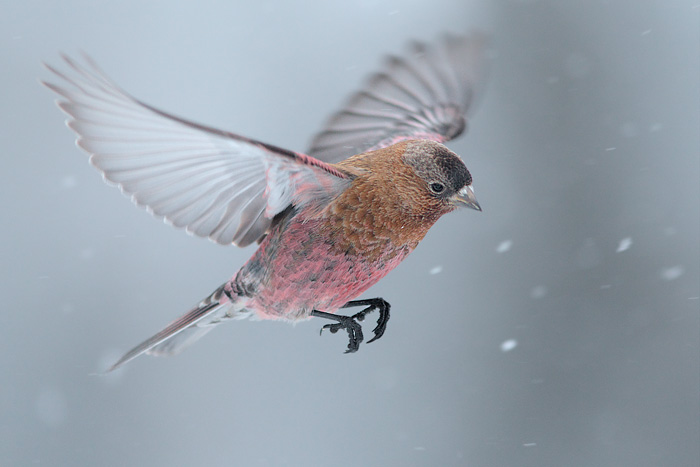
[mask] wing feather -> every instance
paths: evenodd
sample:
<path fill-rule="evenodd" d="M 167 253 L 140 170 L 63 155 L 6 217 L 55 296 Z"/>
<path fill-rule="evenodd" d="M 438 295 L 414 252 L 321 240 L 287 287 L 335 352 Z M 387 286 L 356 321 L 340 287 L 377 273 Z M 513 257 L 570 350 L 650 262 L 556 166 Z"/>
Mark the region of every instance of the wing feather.
<path fill-rule="evenodd" d="M 483 86 L 486 71 L 485 38 L 482 34 L 475 33 L 468 36 L 448 36 L 434 46 L 418 43 L 412 45 L 408 57 L 388 57 L 383 71 L 372 76 L 363 89 L 351 97 L 344 109 L 332 116 L 321 133 L 314 137 L 309 155 L 328 162 L 338 162 L 352 155 L 385 147 L 407 139 L 429 139 L 443 143 L 458 136 L 466 129 L 466 117 L 473 108 L 474 98 Z"/>
<path fill-rule="evenodd" d="M 90 163 L 100 171 L 107 182 L 116 185 L 136 203 L 173 226 L 184 228 L 188 233 L 209 238 L 218 243 L 245 246 L 261 238 L 266 232 L 274 216 L 292 204 L 300 206 L 312 205 L 318 210 L 345 189 L 352 179 L 351 175 L 336 167 L 308 156 L 283 149 L 231 133 L 185 120 L 155 108 L 132 97 L 108 79 L 88 56 L 84 58 L 86 66 L 63 54 L 68 73 L 47 65 L 48 69 L 65 83 L 61 86 L 44 82 L 46 86 L 60 96 L 59 106 L 69 117 L 66 124 L 78 135 L 77 145 L 90 155 Z"/>

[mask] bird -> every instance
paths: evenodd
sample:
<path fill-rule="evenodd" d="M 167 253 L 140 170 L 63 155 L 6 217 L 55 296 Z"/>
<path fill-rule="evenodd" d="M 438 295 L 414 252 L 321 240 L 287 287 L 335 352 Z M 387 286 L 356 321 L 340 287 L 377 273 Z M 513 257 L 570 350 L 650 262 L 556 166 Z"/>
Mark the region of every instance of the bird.
<path fill-rule="evenodd" d="M 247 318 L 295 322 L 315 318 L 330 320 L 319 331 L 348 332 L 347 354 L 357 351 L 364 338 L 361 322 L 373 311 L 379 312 L 371 343 L 383 336 L 390 316 L 390 304 L 382 298 L 356 299 L 408 256 L 440 217 L 461 207 L 482 211 L 473 191 L 471 175 L 461 158 L 443 144 L 462 134 L 484 86 L 487 64 L 487 40 L 485 34 L 475 32 L 463 35 L 445 35 L 433 43 L 412 42 L 404 55 L 388 55 L 384 63 L 327 123 L 313 139 L 307 153 L 288 150 L 244 136 L 186 120 L 136 99 L 118 86 L 83 52 L 81 61 L 61 53 L 64 71 L 44 63 L 60 85 L 44 80 L 42 84 L 58 95 L 57 105 L 67 116 L 66 125 L 77 134 L 76 142 L 108 184 L 115 185 L 136 204 L 171 225 L 222 245 L 247 246 L 257 242 L 258 248 L 240 270 L 189 311 L 118 359 L 107 371 L 113 371 L 141 355 L 176 355 L 223 321 Z M 340 310 L 361 307 L 359 312 L 346 315 Z"/>

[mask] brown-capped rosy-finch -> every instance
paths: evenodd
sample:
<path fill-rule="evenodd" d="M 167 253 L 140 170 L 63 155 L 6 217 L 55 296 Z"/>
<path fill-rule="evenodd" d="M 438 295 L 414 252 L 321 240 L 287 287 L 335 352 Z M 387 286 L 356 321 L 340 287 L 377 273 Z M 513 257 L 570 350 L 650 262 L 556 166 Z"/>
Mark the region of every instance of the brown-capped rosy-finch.
<path fill-rule="evenodd" d="M 466 117 L 484 80 L 484 38 L 478 34 L 462 37 L 447 37 L 435 45 L 413 44 L 406 58 L 389 57 L 383 71 L 371 77 L 364 89 L 353 96 L 343 110 L 333 116 L 305 155 L 176 117 L 133 98 L 109 80 L 87 56 L 84 65 L 64 56 L 68 74 L 47 66 L 67 87 L 43 83 L 61 96 L 57 104 L 68 116 L 67 125 L 78 134 L 77 145 L 90 155 L 90 161 L 109 183 L 116 185 L 138 205 L 175 226 L 220 244 L 245 246 L 257 241 L 260 245 L 249 261 L 229 280 L 184 315 L 124 355 L 111 370 L 142 354 L 173 355 L 225 320 L 247 317 L 295 321 L 318 317 L 335 321 L 322 327 L 334 332 L 344 328 L 350 337 L 347 352 L 355 352 L 364 338 L 358 322 L 375 309 L 380 315 L 370 343 L 383 335 L 389 316 L 389 303 L 380 298 L 354 300 L 400 263 L 412 251 L 441 216 L 461 206 L 480 210 L 471 187 L 472 177 L 460 158 L 441 143 L 461 135 L 466 126 Z M 349 317 L 337 313 L 340 309 L 362 306 L 361 311 Z"/>

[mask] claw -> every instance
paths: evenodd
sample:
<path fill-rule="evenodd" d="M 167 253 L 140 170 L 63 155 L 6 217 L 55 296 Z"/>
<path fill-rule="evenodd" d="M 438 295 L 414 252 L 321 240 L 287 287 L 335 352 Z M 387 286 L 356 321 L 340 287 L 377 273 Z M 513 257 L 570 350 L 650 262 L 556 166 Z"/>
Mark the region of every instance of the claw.
<path fill-rule="evenodd" d="M 373 342 L 382 337 L 385 331 L 390 315 L 389 311 L 390 307 L 389 303 L 381 299 L 372 299 L 368 307 L 357 313 L 352 317 L 360 321 L 364 320 L 365 316 L 376 309 L 379 311 L 379 317 L 377 322 L 377 326 L 373 329 L 374 337 L 366 342 L 369 343 Z M 364 301 L 357 301 L 363 304 L 368 304 Z"/>
<path fill-rule="evenodd" d="M 379 307 L 380 315 L 377 322 L 377 326 L 373 329 L 374 337 L 366 343 L 370 343 L 382 337 L 386 329 L 387 324 L 390 316 L 389 312 L 390 306 L 387 302 L 384 302 L 385 307 Z"/>
<path fill-rule="evenodd" d="M 327 329 L 333 334 L 337 333 L 341 326 L 337 323 L 333 324 L 327 324 L 323 326 L 320 330 L 320 336 L 325 328 L 326 329 Z"/>
<path fill-rule="evenodd" d="M 347 349 L 344 353 L 353 353 L 357 351 L 364 338 L 361 325 L 357 322 L 362 322 L 365 318 L 367 314 L 375 310 L 379 310 L 379 317 L 377 321 L 377 326 L 373 329 L 374 337 L 367 342 L 370 343 L 382 337 L 385 331 L 390 316 L 389 312 L 390 304 L 381 298 L 361 300 L 347 302 L 342 308 L 365 305 L 366 307 L 361 311 L 351 316 L 345 316 L 313 310 L 310 315 L 338 321 L 335 323 L 324 325 L 320 331 L 320 335 L 326 328 L 334 335 L 339 329 L 345 329 L 348 333 L 349 340 Z"/>
<path fill-rule="evenodd" d="M 351 317 L 331 314 L 323 312 L 314 311 L 312 315 L 332 319 L 339 322 L 325 325 L 321 328 L 320 333 L 322 334 L 323 330 L 327 329 L 333 334 L 342 329 L 347 330 L 349 342 L 348 347 L 345 353 L 352 353 L 358 351 L 360 343 L 364 340 L 361 326 L 357 322 L 355 316 Z"/>

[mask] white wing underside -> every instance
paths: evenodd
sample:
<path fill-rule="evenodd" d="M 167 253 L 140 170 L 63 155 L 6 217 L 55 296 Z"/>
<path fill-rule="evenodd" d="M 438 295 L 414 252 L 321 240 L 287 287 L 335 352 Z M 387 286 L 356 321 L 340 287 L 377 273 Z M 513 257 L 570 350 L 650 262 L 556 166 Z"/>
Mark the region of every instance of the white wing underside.
<path fill-rule="evenodd" d="M 174 226 L 185 228 L 188 233 L 209 238 L 217 243 L 244 246 L 258 240 L 267 230 L 274 215 L 284 210 L 289 204 L 311 202 L 323 204 L 345 188 L 348 176 L 333 167 L 302 154 L 291 152 L 233 134 L 184 120 L 156 109 L 133 98 L 110 81 L 88 57 L 86 68 L 64 55 L 72 73 L 65 74 L 47 65 L 49 69 L 72 87 L 64 88 L 48 83 L 43 83 L 64 98 L 57 103 L 70 117 L 66 124 L 78 134 L 77 145 L 91 155 L 90 162 L 102 173 L 105 180 L 116 185 L 136 203 Z"/>
<path fill-rule="evenodd" d="M 206 237 L 220 244 L 244 246 L 258 240 L 267 232 L 273 217 L 291 204 L 301 205 L 312 203 L 320 210 L 348 185 L 352 177 L 329 164 L 362 152 L 382 148 L 406 139 L 430 139 L 443 142 L 458 136 L 466 127 L 465 117 L 473 108 L 474 101 L 483 85 L 486 68 L 484 36 L 478 33 L 462 37 L 448 36 L 434 47 L 415 42 L 408 57 L 389 57 L 384 71 L 373 76 L 363 90 L 354 95 L 343 110 L 334 115 L 314 140 L 308 156 L 279 148 L 228 132 L 187 121 L 152 107 L 130 96 L 107 78 L 87 56 L 86 67 L 65 56 L 70 72 L 65 74 L 47 65 L 51 71 L 71 86 L 64 88 L 48 83 L 43 83 L 62 97 L 57 104 L 70 117 L 66 124 L 78 134 L 77 145 L 91 155 L 90 160 L 108 182 L 116 185 L 136 203 L 167 222 L 197 236 Z"/>

